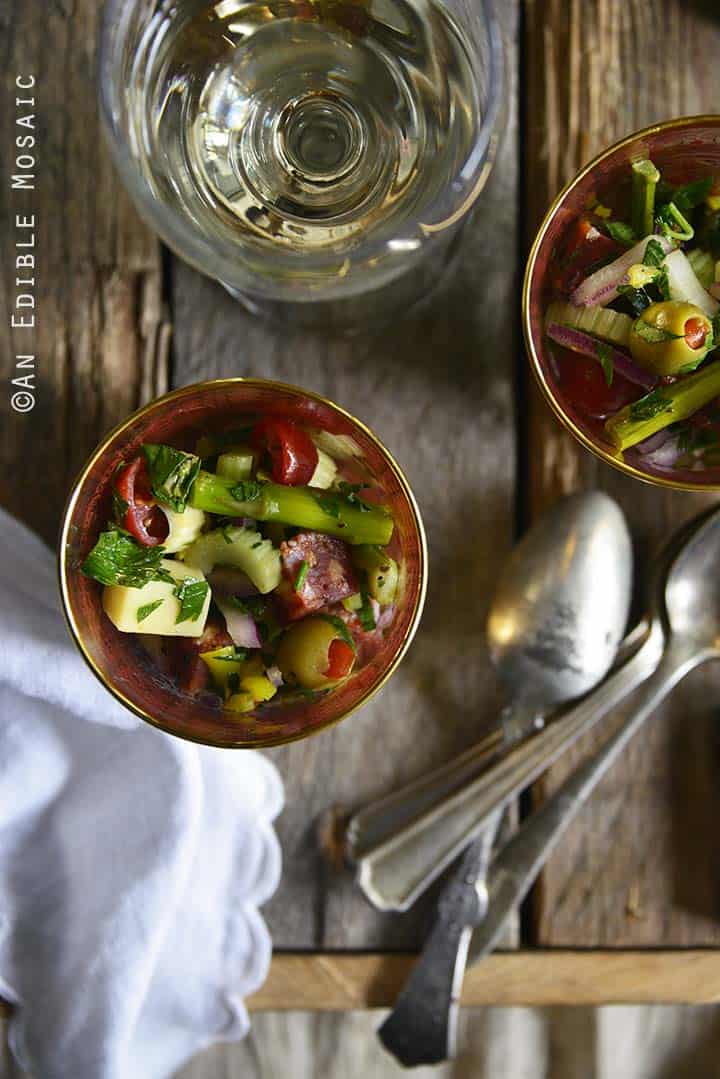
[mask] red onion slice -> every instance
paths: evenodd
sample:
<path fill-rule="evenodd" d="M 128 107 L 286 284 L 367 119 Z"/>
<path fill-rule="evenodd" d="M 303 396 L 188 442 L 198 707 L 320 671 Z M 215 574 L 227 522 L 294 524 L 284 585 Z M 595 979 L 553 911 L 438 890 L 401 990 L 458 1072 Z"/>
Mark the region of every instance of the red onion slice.
<path fill-rule="evenodd" d="M 250 614 L 241 611 L 215 596 L 215 600 L 225 618 L 227 631 L 237 648 L 256 649 L 262 648 L 262 644 L 258 630 L 254 620 Z"/>
<path fill-rule="evenodd" d="M 579 330 L 552 322 L 547 328 L 546 333 L 555 342 L 576 352 L 599 360 L 598 348 L 607 349 L 606 354 L 611 361 L 615 370 L 629 381 L 649 391 L 658 384 L 658 377 L 639 367 L 628 354 Z"/>
<path fill-rule="evenodd" d="M 652 235 L 645 238 L 618 258 L 589 276 L 571 293 L 570 300 L 575 306 L 606 306 L 618 296 L 618 287 L 627 283 L 627 274 L 632 265 L 642 263 L 648 242 L 653 239 L 660 244 L 666 254 L 673 249 L 674 245 L 667 237 Z"/>

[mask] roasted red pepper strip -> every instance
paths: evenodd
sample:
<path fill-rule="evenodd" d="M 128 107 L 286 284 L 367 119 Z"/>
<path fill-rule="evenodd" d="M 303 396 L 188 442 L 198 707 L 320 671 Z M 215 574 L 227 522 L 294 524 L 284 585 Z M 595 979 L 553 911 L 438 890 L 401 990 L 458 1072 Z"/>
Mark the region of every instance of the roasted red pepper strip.
<path fill-rule="evenodd" d="M 596 360 L 564 350 L 558 350 L 557 359 L 563 396 L 580 412 L 588 416 L 600 419 L 604 419 L 642 396 L 644 390 L 634 385 L 615 370 L 612 383 L 608 386 L 601 364 Z"/>
<path fill-rule="evenodd" d="M 258 449 L 267 453 L 270 459 L 271 475 L 274 482 L 290 486 L 307 485 L 310 481 L 318 464 L 318 450 L 306 432 L 292 422 L 273 417 L 267 417 L 256 424 L 252 434 L 252 444 Z"/>
<path fill-rule="evenodd" d="M 331 642 L 328 653 L 328 667 L 324 675 L 330 680 L 338 680 L 347 676 L 352 669 L 355 657 L 353 650 L 347 642 L 339 638 Z"/>
<path fill-rule="evenodd" d="M 695 350 L 702 348 L 705 343 L 708 331 L 708 325 L 706 321 L 698 317 L 688 319 L 685 323 L 684 328 L 685 339 L 689 347 Z"/>
<path fill-rule="evenodd" d="M 167 538 L 169 527 L 166 517 L 156 504 L 152 494 L 144 457 L 138 456 L 119 472 L 114 485 L 117 493 L 127 506 L 119 523 L 142 545 L 150 547 L 157 546 Z"/>

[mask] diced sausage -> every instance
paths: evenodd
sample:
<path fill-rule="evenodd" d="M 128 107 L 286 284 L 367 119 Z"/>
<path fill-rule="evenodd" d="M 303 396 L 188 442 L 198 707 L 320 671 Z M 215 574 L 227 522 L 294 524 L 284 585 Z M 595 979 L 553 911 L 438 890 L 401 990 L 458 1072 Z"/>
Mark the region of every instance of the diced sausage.
<path fill-rule="evenodd" d="M 277 592 L 288 620 L 296 620 L 329 605 L 334 604 L 358 591 L 358 585 L 351 559 L 349 547 L 340 539 L 313 532 L 299 534 L 281 544 L 283 580 Z"/>

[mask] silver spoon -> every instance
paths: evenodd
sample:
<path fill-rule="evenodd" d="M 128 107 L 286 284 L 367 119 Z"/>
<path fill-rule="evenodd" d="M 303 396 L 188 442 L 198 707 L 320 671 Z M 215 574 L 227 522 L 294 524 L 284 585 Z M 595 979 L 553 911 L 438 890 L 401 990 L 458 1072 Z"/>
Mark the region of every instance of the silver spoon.
<path fill-rule="evenodd" d="M 362 858 L 477 775 L 507 747 L 542 724 L 544 714 L 589 691 L 604 678 L 613 663 L 627 621 L 632 580 L 632 546 L 625 519 L 616 504 L 604 493 L 590 492 L 565 497 L 535 524 L 513 551 L 498 582 L 487 622 L 487 638 L 491 658 L 499 677 L 511 694 L 511 702 L 502 712 L 500 726 L 460 756 L 352 815 L 346 827 L 344 856 L 349 863 L 357 865 L 362 882 Z M 365 894 L 378 909 L 404 909 L 412 901 L 397 907 L 394 896 L 369 887 Z"/>
<path fill-rule="evenodd" d="M 473 937 L 471 961 L 476 961 L 496 947 L 511 912 L 525 897 L 535 877 L 580 808 L 639 727 L 669 690 L 695 665 L 720 655 L 720 587 L 716 586 L 706 598 L 704 630 L 696 631 L 694 613 L 709 557 L 711 566 L 720 549 L 720 512 L 698 518 L 674 537 L 656 564 L 651 595 L 652 627 L 650 636 L 667 638 L 667 647 L 659 666 L 646 680 L 639 703 L 621 727 L 591 759 L 577 769 L 561 788 L 528 820 L 494 858 L 486 884 L 485 871 L 490 855 L 485 831 L 474 841 L 443 891 L 433 929 L 392 1013 L 380 1028 L 379 1036 L 386 1048 L 407 1066 L 438 1062 L 454 1055 L 457 1015 L 470 934 L 479 925 Z"/>
<path fill-rule="evenodd" d="M 545 804 L 527 820 L 494 860 L 488 878 L 489 912 L 472 941 L 473 959 L 477 959 L 489 953 L 497 944 L 510 913 L 525 897 L 536 876 L 568 827 L 600 781 L 644 722 L 678 683 L 697 666 L 720 657 L 720 583 L 717 578 L 717 566 L 720 559 L 720 509 L 716 508 L 699 516 L 686 527 L 681 543 L 670 549 L 656 576 L 655 619 L 661 625 L 666 637 L 665 649 L 659 664 L 635 695 L 630 712 L 608 741 L 574 772 Z"/>

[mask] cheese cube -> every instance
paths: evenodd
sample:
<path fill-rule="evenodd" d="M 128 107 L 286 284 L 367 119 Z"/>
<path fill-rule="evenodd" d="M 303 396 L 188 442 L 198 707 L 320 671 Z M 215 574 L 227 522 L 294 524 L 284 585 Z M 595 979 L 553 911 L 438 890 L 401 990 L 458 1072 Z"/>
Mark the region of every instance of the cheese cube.
<path fill-rule="evenodd" d="M 119 631 L 126 632 L 170 636 L 200 637 L 204 631 L 211 600 L 211 591 L 209 587 L 199 617 L 176 623 L 180 610 L 180 602 L 174 594 L 175 585 L 162 581 L 151 581 L 140 589 L 114 585 L 104 587 L 102 603 L 105 612 Z M 177 582 L 189 577 L 199 580 L 205 580 L 204 574 L 192 566 L 169 559 L 163 559 L 160 564 Z M 155 603 L 159 605 L 138 622 L 138 611 Z"/>

